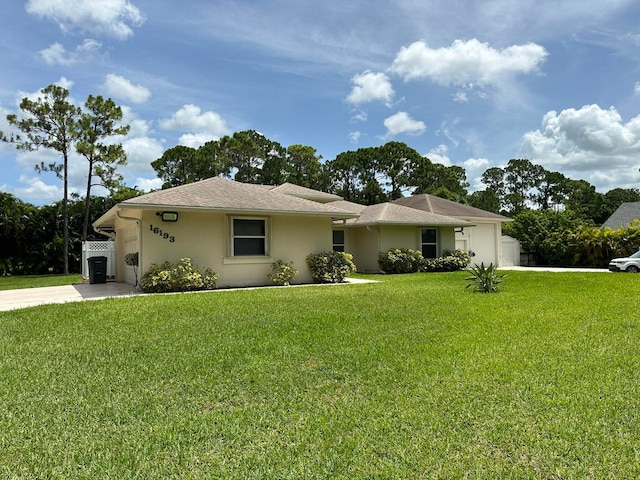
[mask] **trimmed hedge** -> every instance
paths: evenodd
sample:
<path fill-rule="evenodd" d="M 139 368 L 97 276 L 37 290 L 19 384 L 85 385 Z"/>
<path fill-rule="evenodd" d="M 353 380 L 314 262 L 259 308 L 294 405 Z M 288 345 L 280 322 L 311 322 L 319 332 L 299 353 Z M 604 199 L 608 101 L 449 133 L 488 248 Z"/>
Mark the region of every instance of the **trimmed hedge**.
<path fill-rule="evenodd" d="M 419 251 L 405 248 L 396 248 L 388 251 L 379 253 L 378 257 L 378 261 L 381 271 L 388 274 L 398 274 L 420 272 L 443 272 L 463 270 L 471 263 L 471 256 L 466 252 L 462 250 L 448 251 L 444 250 L 444 256 L 433 259 L 425 259 Z"/>
<path fill-rule="evenodd" d="M 140 281 L 140 285 L 145 293 L 162 293 L 206 290 L 215 289 L 218 277 L 214 271 L 208 268 L 201 272 L 193 266 L 191 258 L 186 257 L 181 259 L 179 263 L 164 262 L 162 265 L 152 264 L 150 268 L 143 276 Z"/>
<path fill-rule="evenodd" d="M 346 277 L 356 271 L 356 267 L 352 260 L 352 255 L 344 252 L 329 251 L 331 252 L 322 252 L 308 255 L 306 261 L 314 281 L 321 283 L 340 283 L 344 282 Z"/>

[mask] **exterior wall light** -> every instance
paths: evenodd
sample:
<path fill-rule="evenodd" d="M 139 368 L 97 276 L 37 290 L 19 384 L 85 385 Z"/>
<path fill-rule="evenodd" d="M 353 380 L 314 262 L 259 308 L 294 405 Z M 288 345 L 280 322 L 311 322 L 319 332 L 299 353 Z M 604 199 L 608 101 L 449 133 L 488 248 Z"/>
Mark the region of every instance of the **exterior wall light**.
<path fill-rule="evenodd" d="M 165 222 L 177 222 L 178 218 L 178 213 L 176 212 L 157 212 L 156 215 L 160 216 L 162 221 Z"/>

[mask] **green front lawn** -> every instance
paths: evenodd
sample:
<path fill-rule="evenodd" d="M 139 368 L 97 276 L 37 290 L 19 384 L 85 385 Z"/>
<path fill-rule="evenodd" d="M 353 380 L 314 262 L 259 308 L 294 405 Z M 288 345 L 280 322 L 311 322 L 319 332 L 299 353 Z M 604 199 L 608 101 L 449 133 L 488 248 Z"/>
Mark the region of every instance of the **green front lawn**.
<path fill-rule="evenodd" d="M 0 290 L 6 290 L 30 288 L 69 285 L 82 282 L 84 277 L 80 274 L 61 275 L 26 275 L 4 276 L 0 276 Z"/>
<path fill-rule="evenodd" d="M 269 289 L 139 297 L 45 306 L 0 314 L 0 478 L 222 478 L 227 479 L 426 478 L 640 478 L 640 323 L 637 296 L 640 274 L 510 272 L 498 294 L 474 294 L 464 288 L 466 272 L 379 277 L 376 284 Z"/>

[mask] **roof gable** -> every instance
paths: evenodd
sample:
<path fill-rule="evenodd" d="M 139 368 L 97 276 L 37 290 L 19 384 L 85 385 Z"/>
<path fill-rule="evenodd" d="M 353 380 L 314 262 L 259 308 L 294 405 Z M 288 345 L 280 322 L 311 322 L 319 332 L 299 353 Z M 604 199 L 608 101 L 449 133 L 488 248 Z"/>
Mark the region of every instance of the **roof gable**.
<path fill-rule="evenodd" d="M 132 198 L 120 203 L 93 224 L 99 226 L 114 216 L 116 210 L 129 209 L 161 209 L 219 211 L 240 214 L 289 214 L 326 216 L 338 219 L 354 218 L 358 215 L 333 206 L 278 192 L 259 185 L 247 184 L 219 177 L 213 177 L 204 180 L 150 193 L 137 197 Z"/>
<path fill-rule="evenodd" d="M 449 200 L 429 194 L 420 194 L 407 197 L 402 197 L 392 202 L 394 203 L 421 210 L 441 215 L 459 218 L 472 219 L 477 219 L 498 220 L 503 222 L 512 220 L 510 218 L 474 207 Z"/>
<path fill-rule="evenodd" d="M 325 203 L 343 200 L 340 196 L 316 190 L 310 188 L 292 184 L 287 182 L 281 185 L 269 187 L 271 191 L 277 192 L 321 203 Z"/>
<path fill-rule="evenodd" d="M 640 218 L 640 202 L 624 202 L 616 210 L 602 225 L 614 229 L 626 228 L 635 220 Z"/>
<path fill-rule="evenodd" d="M 367 206 L 345 201 L 340 201 L 331 203 L 344 210 L 346 210 L 361 214 L 358 218 L 347 220 L 346 225 L 351 226 L 384 225 L 403 225 L 426 226 L 444 226 L 457 227 L 472 226 L 473 224 L 469 222 L 446 216 L 436 214 L 388 202 L 384 203 Z"/>

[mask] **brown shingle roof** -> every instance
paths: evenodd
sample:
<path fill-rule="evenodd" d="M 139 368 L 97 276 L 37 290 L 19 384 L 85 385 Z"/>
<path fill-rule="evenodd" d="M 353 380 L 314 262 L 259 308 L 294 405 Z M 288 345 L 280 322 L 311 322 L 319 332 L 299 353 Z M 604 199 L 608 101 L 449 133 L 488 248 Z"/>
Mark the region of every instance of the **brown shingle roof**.
<path fill-rule="evenodd" d="M 337 195 L 319 191 L 309 188 L 296 185 L 289 183 L 285 183 L 277 186 L 272 186 L 270 190 L 277 192 L 322 203 L 334 202 L 342 199 L 343 198 Z"/>
<path fill-rule="evenodd" d="M 474 226 L 469 222 L 446 216 L 436 214 L 388 202 L 369 206 L 366 206 L 345 201 L 339 201 L 330 203 L 343 210 L 347 210 L 356 213 L 360 213 L 360 217 L 355 219 L 347 220 L 346 225 L 351 226 L 384 225 L 406 225 L 429 226 L 448 226 L 455 227 Z"/>
<path fill-rule="evenodd" d="M 242 183 L 219 177 L 214 177 L 205 180 L 147 194 L 129 199 L 121 203 L 93 224 L 102 225 L 115 211 L 127 208 L 140 209 L 192 209 L 222 211 L 231 213 L 292 214 L 328 216 L 339 219 L 353 218 L 358 215 L 332 206 L 281 193 L 262 186 Z"/>
<path fill-rule="evenodd" d="M 491 220 L 510 221 L 511 219 L 502 215 L 497 214 L 432 195 L 426 194 L 420 194 L 407 197 L 403 197 L 393 201 L 393 203 L 441 215 L 459 218 L 470 219 L 484 219 Z"/>

